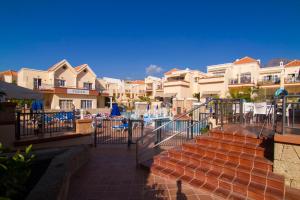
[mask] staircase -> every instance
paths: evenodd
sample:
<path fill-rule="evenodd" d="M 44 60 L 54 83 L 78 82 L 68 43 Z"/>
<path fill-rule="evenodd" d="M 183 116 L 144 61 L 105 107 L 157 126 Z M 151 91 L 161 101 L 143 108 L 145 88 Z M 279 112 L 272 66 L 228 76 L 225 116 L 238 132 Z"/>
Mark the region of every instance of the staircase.
<path fill-rule="evenodd" d="M 229 129 L 222 131 L 218 129 L 212 129 L 208 135 L 196 137 L 193 143 L 185 143 L 181 145 L 163 152 L 153 157 L 153 163 L 150 167 L 150 170 L 153 175 L 176 180 L 180 179 L 181 181 L 194 187 L 203 189 L 211 192 L 226 199 L 255 199 L 259 200 L 264 199 L 284 199 L 284 177 L 273 173 L 272 170 L 272 163 L 264 157 L 265 151 L 263 145 L 264 139 L 257 139 L 256 134 L 246 133 L 242 131 L 236 131 L 239 129 Z M 238 128 L 240 126 L 234 125 Z"/>

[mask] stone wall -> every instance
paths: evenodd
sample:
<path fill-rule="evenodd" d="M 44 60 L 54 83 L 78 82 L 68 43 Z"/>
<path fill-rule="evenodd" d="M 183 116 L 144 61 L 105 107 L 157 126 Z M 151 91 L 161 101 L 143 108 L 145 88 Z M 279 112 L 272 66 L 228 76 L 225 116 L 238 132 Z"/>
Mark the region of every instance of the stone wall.
<path fill-rule="evenodd" d="M 274 172 L 285 176 L 285 184 L 290 187 L 300 189 L 300 145 L 298 144 L 291 144 L 280 142 L 275 140 L 274 162 Z"/>

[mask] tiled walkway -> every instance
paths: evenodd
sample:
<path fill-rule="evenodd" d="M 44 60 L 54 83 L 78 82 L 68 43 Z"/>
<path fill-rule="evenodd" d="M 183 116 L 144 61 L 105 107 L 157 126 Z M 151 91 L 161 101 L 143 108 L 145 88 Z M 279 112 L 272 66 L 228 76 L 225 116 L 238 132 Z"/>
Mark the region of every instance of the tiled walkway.
<path fill-rule="evenodd" d="M 152 176 L 144 169 L 137 169 L 135 163 L 135 148 L 128 150 L 125 145 L 102 145 L 96 148 L 92 148 L 89 162 L 84 166 L 72 177 L 69 192 L 69 200 L 93 200 L 100 199 L 104 200 L 116 199 L 149 200 L 158 199 L 195 200 L 218 199 L 220 198 L 213 196 L 205 191 L 198 190 L 179 183 L 167 181 L 167 180 Z"/>

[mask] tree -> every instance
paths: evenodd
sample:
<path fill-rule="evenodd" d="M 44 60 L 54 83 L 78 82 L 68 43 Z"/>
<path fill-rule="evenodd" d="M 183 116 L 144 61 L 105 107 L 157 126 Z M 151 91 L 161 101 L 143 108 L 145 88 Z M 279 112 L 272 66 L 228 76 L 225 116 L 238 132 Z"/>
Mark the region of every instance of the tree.
<path fill-rule="evenodd" d="M 242 88 L 230 88 L 229 91 L 231 98 L 238 99 L 244 99 L 249 102 L 250 101 L 251 101 L 252 88 L 250 87 L 244 87 Z"/>

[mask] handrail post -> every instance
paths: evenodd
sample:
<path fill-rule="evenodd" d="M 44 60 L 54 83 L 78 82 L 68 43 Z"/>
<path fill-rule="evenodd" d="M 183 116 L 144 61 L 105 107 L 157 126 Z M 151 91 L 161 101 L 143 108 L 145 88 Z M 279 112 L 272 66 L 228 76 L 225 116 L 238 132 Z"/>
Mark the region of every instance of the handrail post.
<path fill-rule="evenodd" d="M 223 127 L 224 129 L 223 124 L 224 126 L 223 121 L 223 116 L 224 118 L 223 113 L 223 105 L 224 107 L 222 100 L 220 100 L 220 107 L 221 121 L 221 130 L 223 131 L 224 130 Z"/>
<path fill-rule="evenodd" d="M 273 105 L 273 109 L 272 124 L 272 129 L 274 132 L 275 133 L 276 132 L 276 128 L 277 114 L 277 98 L 274 98 L 272 105 Z"/>
<path fill-rule="evenodd" d="M 130 148 L 132 141 L 132 126 L 133 128 L 132 124 L 132 120 L 130 118 L 128 121 L 128 143 L 127 141 L 128 148 Z"/>
<path fill-rule="evenodd" d="M 218 113 L 218 102 L 216 99 L 215 104 L 215 114 L 216 122 L 216 126 L 218 123 L 218 116 L 219 118 Z"/>
<path fill-rule="evenodd" d="M 76 132 L 76 120 L 75 113 L 76 115 L 75 109 L 71 112 L 73 112 L 73 128 Z"/>
<path fill-rule="evenodd" d="M 282 122 L 282 134 L 285 134 L 285 129 L 286 115 L 286 96 L 284 96 L 282 100 L 282 105 L 283 103 L 282 108 L 282 119 L 283 117 Z"/>
<path fill-rule="evenodd" d="M 17 116 L 15 128 L 15 138 L 16 140 L 20 140 L 20 112 L 17 112 Z"/>
<path fill-rule="evenodd" d="M 240 110 L 239 109 L 240 116 L 240 124 L 244 123 L 243 122 L 243 99 L 240 99 L 240 108 L 239 106 Z"/>
<path fill-rule="evenodd" d="M 193 119 L 191 119 L 191 128 L 190 135 L 190 139 L 193 139 Z"/>
<path fill-rule="evenodd" d="M 94 123 L 95 124 L 94 131 L 94 147 L 97 147 L 97 130 L 98 126 L 97 122 L 97 118 L 95 116 Z"/>

